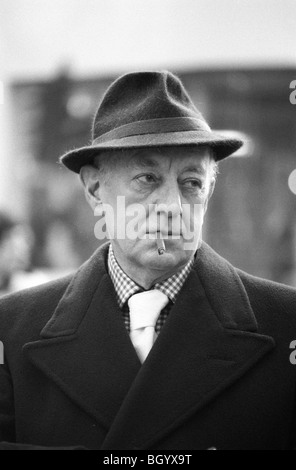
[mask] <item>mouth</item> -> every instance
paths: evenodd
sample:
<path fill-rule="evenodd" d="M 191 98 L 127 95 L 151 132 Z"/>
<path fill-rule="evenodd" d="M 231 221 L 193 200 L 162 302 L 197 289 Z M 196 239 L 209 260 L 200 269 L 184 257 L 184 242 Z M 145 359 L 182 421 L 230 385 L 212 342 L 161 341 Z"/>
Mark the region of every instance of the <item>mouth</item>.
<path fill-rule="evenodd" d="M 146 232 L 146 235 L 153 237 L 151 238 L 156 238 L 160 236 L 161 236 L 161 238 L 165 239 L 169 237 L 177 238 L 181 238 L 182 236 L 182 235 L 179 231 L 178 233 L 176 232 L 169 231 L 167 232 L 158 231 L 154 232 Z"/>

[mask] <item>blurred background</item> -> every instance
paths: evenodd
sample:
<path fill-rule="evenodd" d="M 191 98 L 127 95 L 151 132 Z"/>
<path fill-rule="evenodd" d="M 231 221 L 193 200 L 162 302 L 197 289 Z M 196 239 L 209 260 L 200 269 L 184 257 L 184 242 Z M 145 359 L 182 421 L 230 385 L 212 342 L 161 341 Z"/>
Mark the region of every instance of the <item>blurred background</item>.
<path fill-rule="evenodd" d="M 252 274 L 296 286 L 296 106 L 290 102 L 291 84 L 296 78 L 296 0 L 88 0 L 0 0 L 0 288 L 1 293 L 40 283 L 72 271 L 87 259 L 98 245 L 93 232 L 96 220 L 86 202 L 77 176 L 60 167 L 57 158 L 67 150 L 88 143 L 94 111 L 108 85 L 119 74 L 134 70 L 168 69 L 180 76 L 196 104 L 214 129 L 224 133 L 236 133 L 246 140 L 244 148 L 221 164 L 216 190 L 210 203 L 203 238 L 223 256 L 238 267 Z"/>

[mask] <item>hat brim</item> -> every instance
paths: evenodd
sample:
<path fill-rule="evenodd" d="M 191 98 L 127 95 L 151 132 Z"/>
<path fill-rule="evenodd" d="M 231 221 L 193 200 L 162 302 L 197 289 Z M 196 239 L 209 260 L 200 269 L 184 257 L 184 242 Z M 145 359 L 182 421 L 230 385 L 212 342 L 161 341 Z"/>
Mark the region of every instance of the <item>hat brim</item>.
<path fill-rule="evenodd" d="M 124 137 L 125 138 L 111 140 L 100 144 L 87 146 L 70 151 L 64 154 L 60 159 L 61 163 L 70 170 L 76 173 L 80 173 L 81 168 L 86 165 L 92 163 L 94 159 L 101 151 L 106 150 L 146 148 L 177 146 L 202 146 L 206 145 L 213 149 L 216 161 L 222 160 L 229 156 L 242 147 L 243 141 L 236 138 L 228 138 L 214 132 L 202 131 L 182 131 L 178 132 L 161 133 L 153 134 L 148 134 Z"/>

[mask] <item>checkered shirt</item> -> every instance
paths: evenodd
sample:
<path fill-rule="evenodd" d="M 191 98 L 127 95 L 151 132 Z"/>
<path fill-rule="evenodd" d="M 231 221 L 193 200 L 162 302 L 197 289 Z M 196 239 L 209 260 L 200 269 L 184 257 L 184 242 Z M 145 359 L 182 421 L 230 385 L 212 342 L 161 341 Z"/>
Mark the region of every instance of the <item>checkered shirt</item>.
<path fill-rule="evenodd" d="M 144 292 L 144 289 L 133 281 L 121 268 L 117 262 L 112 248 L 112 244 L 110 243 L 108 255 L 108 270 L 116 292 L 117 300 L 119 306 L 122 311 L 125 325 L 128 332 L 130 331 L 130 319 L 129 314 L 128 299 L 133 295 L 140 292 Z M 184 268 L 163 281 L 156 283 L 153 288 L 161 291 L 169 297 L 169 302 L 160 313 L 155 328 L 156 333 L 159 333 L 166 320 L 170 310 L 191 270 L 194 263 L 194 259 L 191 259 Z"/>

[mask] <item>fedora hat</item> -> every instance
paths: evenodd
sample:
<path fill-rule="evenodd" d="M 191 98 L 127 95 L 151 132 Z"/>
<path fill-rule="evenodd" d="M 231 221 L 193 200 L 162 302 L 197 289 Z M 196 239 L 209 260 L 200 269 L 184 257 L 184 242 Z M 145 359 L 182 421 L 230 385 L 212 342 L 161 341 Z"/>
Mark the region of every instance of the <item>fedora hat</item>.
<path fill-rule="evenodd" d="M 136 72 L 125 74 L 113 82 L 107 90 L 96 112 L 92 128 L 92 140 L 90 145 L 69 151 L 59 159 L 70 170 L 79 173 L 82 166 L 92 163 L 93 159 L 103 150 L 118 149 L 198 145 L 207 145 L 212 147 L 216 161 L 224 159 L 242 146 L 243 142 L 235 138 L 227 138 L 212 131 L 200 112 L 196 108 L 179 78 L 167 71 L 159 72 Z"/>

